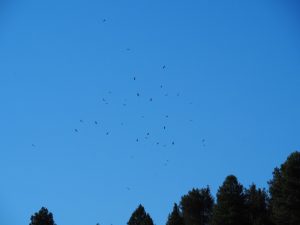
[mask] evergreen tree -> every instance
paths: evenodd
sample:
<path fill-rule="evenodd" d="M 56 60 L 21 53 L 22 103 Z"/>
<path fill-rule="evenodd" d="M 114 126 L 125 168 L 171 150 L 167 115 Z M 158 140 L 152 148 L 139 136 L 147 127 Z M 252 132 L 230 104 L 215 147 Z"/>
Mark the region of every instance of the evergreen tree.
<path fill-rule="evenodd" d="M 273 174 L 273 179 L 269 183 L 270 200 L 271 214 L 272 221 L 277 225 L 300 225 L 300 152 L 293 152 L 281 166 L 280 168 L 275 168 Z"/>
<path fill-rule="evenodd" d="M 48 209 L 44 207 L 42 207 L 38 212 L 31 216 L 31 221 L 30 225 L 56 225 L 53 218 L 53 214 L 49 212 L 48 213 Z"/>
<path fill-rule="evenodd" d="M 184 222 L 185 225 L 207 225 L 211 219 L 214 202 L 212 195 L 211 195 L 209 187 L 201 189 L 193 189 L 186 195 L 181 198 L 180 206 L 182 211 Z"/>
<path fill-rule="evenodd" d="M 213 225 L 244 225 L 248 224 L 247 222 L 245 202 L 245 196 L 243 191 L 243 187 L 238 181 L 236 177 L 231 175 L 226 177 L 225 181 L 219 189 L 217 193 L 217 202 L 214 208 L 213 215 L 213 220 L 212 218 Z"/>
<path fill-rule="evenodd" d="M 149 214 L 147 213 L 146 212 L 143 206 L 140 204 L 136 210 L 135 210 L 127 223 L 129 225 L 154 225 L 153 221 Z"/>
<path fill-rule="evenodd" d="M 266 225 L 270 224 L 269 220 L 268 203 L 268 196 L 265 190 L 259 188 L 257 189 L 255 184 L 253 184 L 248 188 L 250 189 L 246 189 L 245 194 L 246 201 L 247 217 L 250 225 Z"/>
<path fill-rule="evenodd" d="M 182 216 L 179 208 L 177 204 L 175 202 L 172 213 L 170 214 L 169 214 L 167 223 L 165 224 L 168 225 L 184 225 L 183 217 Z"/>

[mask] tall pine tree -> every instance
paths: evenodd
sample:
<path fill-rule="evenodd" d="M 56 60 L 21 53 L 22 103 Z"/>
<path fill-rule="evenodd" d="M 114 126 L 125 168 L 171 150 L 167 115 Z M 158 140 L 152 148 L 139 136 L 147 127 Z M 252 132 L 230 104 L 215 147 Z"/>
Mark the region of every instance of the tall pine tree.
<path fill-rule="evenodd" d="M 207 225 L 211 219 L 214 202 L 212 195 L 211 195 L 209 187 L 201 189 L 193 189 L 181 198 L 180 206 L 182 211 L 183 216 L 185 225 Z"/>
<path fill-rule="evenodd" d="M 49 212 L 47 208 L 43 207 L 38 212 L 31 216 L 31 221 L 30 225 L 56 225 L 53 218 L 53 214 Z"/>
<path fill-rule="evenodd" d="M 270 224 L 269 216 L 268 203 L 268 196 L 265 190 L 259 188 L 257 189 L 255 184 L 253 184 L 249 187 L 250 188 L 245 190 L 246 205 L 247 215 L 248 220 L 250 225 L 266 225 Z"/>
<path fill-rule="evenodd" d="M 184 225 L 183 217 L 182 216 L 179 208 L 177 204 L 175 202 L 172 213 L 170 214 L 169 214 L 167 223 L 165 224 L 168 225 Z"/>
<path fill-rule="evenodd" d="M 140 204 L 136 210 L 134 211 L 129 220 L 127 223 L 129 225 L 154 225 L 153 221 L 149 214 L 147 213 L 146 212 L 143 206 Z"/>
<path fill-rule="evenodd" d="M 273 179 L 269 183 L 270 201 L 271 213 L 271 217 L 273 221 L 276 225 L 300 225 L 300 152 L 293 152 L 281 166 L 280 168 L 275 168 L 273 174 Z"/>
<path fill-rule="evenodd" d="M 243 187 L 238 181 L 236 177 L 232 175 L 227 176 L 223 184 L 219 189 L 217 193 L 217 202 L 214 208 L 213 215 L 213 220 L 212 218 L 213 225 L 247 225 L 246 207 L 245 202 L 245 196 L 243 191 Z"/>

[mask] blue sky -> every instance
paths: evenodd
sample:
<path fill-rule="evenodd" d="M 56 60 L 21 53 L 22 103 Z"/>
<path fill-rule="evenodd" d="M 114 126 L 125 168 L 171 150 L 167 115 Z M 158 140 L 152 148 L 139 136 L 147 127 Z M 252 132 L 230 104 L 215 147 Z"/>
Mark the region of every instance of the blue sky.
<path fill-rule="evenodd" d="M 127 0 L 87 1 L 80 0 L 26 1 L 14 0 L 9 2 L 2 0 L 0 4 L 0 125 L 0 218 L 3 225 L 29 224 L 30 215 L 44 206 L 54 213 L 56 224 L 125 224 L 138 204 L 142 203 L 158 225 L 164 224 L 174 202 L 178 202 L 181 196 L 194 187 L 210 186 L 214 195 L 227 174 L 235 174 L 246 187 L 253 182 L 266 188 L 274 167 L 280 165 L 292 151 L 299 149 L 300 105 L 300 65 L 299 4 L 292 1 L 236 1 L 207 0 L 169 1 L 154 0 L 150 1 Z"/>

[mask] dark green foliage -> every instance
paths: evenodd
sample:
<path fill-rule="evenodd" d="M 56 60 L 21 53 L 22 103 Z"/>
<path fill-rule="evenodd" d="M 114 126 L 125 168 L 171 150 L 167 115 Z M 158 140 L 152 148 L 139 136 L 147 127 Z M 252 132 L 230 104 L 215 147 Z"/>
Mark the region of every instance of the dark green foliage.
<path fill-rule="evenodd" d="M 168 225 L 184 225 L 183 217 L 182 216 L 179 208 L 177 204 L 175 202 L 172 213 L 170 214 L 169 214 L 167 223 L 165 224 Z"/>
<path fill-rule="evenodd" d="M 56 225 L 53 219 L 53 214 L 49 212 L 48 212 L 47 208 L 43 207 L 38 212 L 31 216 L 31 221 L 30 225 Z"/>
<path fill-rule="evenodd" d="M 217 202 L 214 208 L 213 219 L 213 225 L 244 225 L 248 224 L 246 215 L 245 196 L 243 191 L 243 187 L 238 181 L 236 177 L 230 174 L 225 180 L 223 184 L 219 189 L 217 195 Z"/>
<path fill-rule="evenodd" d="M 183 196 L 181 200 L 180 205 L 182 212 L 185 225 L 204 225 L 208 224 L 210 220 L 212 215 L 212 211 L 214 203 L 213 197 L 211 195 L 209 187 L 201 189 L 192 189 L 187 195 Z"/>
<path fill-rule="evenodd" d="M 142 205 L 139 205 L 138 207 L 133 213 L 131 217 L 127 223 L 129 225 L 154 225 L 153 221 L 149 214 L 147 213 Z"/>
<path fill-rule="evenodd" d="M 252 184 L 249 188 L 245 190 L 246 205 L 247 215 L 248 221 L 250 225 L 266 225 L 270 224 L 269 220 L 268 203 L 268 196 L 265 190 L 264 189 L 256 188 L 256 185 Z"/>
<path fill-rule="evenodd" d="M 280 168 L 275 168 L 273 175 L 273 179 L 269 183 L 270 201 L 271 213 L 271 217 L 273 221 L 276 225 L 300 225 L 300 152 L 294 152 L 289 156 L 284 164 L 282 164 Z"/>

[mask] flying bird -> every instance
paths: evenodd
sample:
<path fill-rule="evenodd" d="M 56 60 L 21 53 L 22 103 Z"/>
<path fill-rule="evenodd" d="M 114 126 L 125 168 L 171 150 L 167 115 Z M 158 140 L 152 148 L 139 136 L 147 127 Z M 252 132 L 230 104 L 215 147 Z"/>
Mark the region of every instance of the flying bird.
<path fill-rule="evenodd" d="M 97 125 L 98 123 L 98 121 L 94 121 L 94 124 Z"/>
<path fill-rule="evenodd" d="M 165 69 L 167 67 L 164 65 L 163 64 L 162 69 Z"/>
<path fill-rule="evenodd" d="M 141 94 L 137 93 L 137 97 L 141 96 L 139 95 Z"/>
<path fill-rule="evenodd" d="M 205 141 L 207 140 L 203 139 L 202 140 L 202 146 L 205 147 L 206 146 Z"/>
<path fill-rule="evenodd" d="M 78 129 L 74 129 L 75 132 L 78 132 Z"/>

